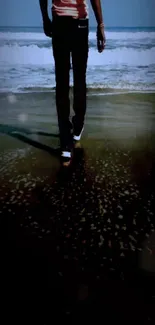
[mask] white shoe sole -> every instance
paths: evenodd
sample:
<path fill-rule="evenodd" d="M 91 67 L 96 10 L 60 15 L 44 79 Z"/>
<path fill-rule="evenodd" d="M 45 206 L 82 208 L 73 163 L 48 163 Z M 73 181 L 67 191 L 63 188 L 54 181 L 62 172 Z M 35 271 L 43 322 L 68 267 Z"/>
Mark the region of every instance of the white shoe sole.
<path fill-rule="evenodd" d="M 62 151 L 61 156 L 65 158 L 71 158 L 71 152 L 66 151 Z"/>
<path fill-rule="evenodd" d="M 62 162 L 62 166 L 67 167 L 69 167 L 71 163 L 72 157 L 72 153 L 68 151 L 62 151 L 61 154 L 62 159 L 63 158 L 67 158 L 66 162 L 65 160 L 63 161 Z"/>
<path fill-rule="evenodd" d="M 73 140 L 78 141 L 80 141 L 82 133 L 83 133 L 84 127 L 83 127 L 81 131 L 80 135 L 76 136 L 77 135 L 73 135 Z"/>

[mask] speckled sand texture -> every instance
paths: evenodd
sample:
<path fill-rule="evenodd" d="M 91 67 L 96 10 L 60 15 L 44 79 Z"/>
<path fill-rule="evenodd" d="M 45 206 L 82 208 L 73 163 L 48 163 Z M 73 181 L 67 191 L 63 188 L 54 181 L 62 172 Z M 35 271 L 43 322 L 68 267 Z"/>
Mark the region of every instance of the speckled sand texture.
<path fill-rule="evenodd" d="M 65 288 L 65 300 L 63 304 L 64 315 L 72 313 L 72 304 L 74 300 L 84 301 L 90 299 L 98 299 L 101 293 L 101 301 L 106 298 L 108 288 L 105 289 L 105 297 L 101 290 L 109 283 L 110 290 L 113 294 L 112 284 L 115 278 L 114 287 L 120 281 L 121 289 L 128 281 L 135 282 L 132 279 L 137 272 L 142 272 L 145 264 L 143 253 L 144 243 L 154 231 L 155 225 L 153 205 L 154 205 L 153 156 L 152 148 L 142 146 L 137 147 L 138 152 L 131 148 L 118 147 L 112 140 L 89 140 L 84 138 L 82 143 L 83 149 L 77 151 L 71 170 L 66 171 L 61 170 L 58 159 L 53 157 L 47 153 L 27 146 L 23 149 L 5 150 L 1 153 L 0 164 L 1 185 L 0 190 L 1 203 L 0 208 L 0 213 L 4 223 L 3 235 L 8 236 L 5 240 L 9 246 L 9 253 L 14 260 L 15 278 L 25 289 L 31 290 L 34 284 L 37 293 L 41 284 L 40 299 L 42 299 L 43 281 L 52 285 L 49 273 L 47 279 L 44 265 L 48 272 L 52 267 L 51 274 L 56 286 L 60 287 L 58 291 L 61 297 L 61 286 Z M 140 306 L 144 306 L 143 296 L 138 293 L 137 300 L 136 318 L 147 317 L 147 311 L 142 312 Z M 145 250 L 154 258 L 155 250 L 146 243 Z M 129 319 L 133 319 L 134 304 L 132 301 L 131 314 L 126 306 Z M 99 290 L 96 298 L 92 298 L 96 293 L 92 290 Z M 125 294 L 133 296 L 126 288 Z M 21 276 L 25 278 L 26 288 Z M 32 267 L 32 273 L 26 268 Z M 118 297 L 123 305 L 123 298 Z M 115 305 L 117 299 L 115 291 Z M 121 317 L 125 317 L 124 310 Z M 93 289 L 94 285 L 98 289 Z"/>
<path fill-rule="evenodd" d="M 6 93 L 0 95 L 0 237 L 2 241 L 0 258 L 1 264 L 1 285 L 2 309 L 8 324 L 12 323 L 45 325 L 65 322 L 73 324 L 89 323 L 98 324 L 111 322 L 130 321 L 155 322 L 155 219 L 154 215 L 155 191 L 154 185 L 155 173 L 155 94 L 120 94 L 106 96 L 88 95 L 88 106 L 85 127 L 81 144 L 83 148 L 75 152 L 72 166 L 68 171 L 61 169 L 58 157 L 58 134 L 54 95 L 48 92 L 42 93 L 16 94 L 14 100 L 10 102 Z"/>

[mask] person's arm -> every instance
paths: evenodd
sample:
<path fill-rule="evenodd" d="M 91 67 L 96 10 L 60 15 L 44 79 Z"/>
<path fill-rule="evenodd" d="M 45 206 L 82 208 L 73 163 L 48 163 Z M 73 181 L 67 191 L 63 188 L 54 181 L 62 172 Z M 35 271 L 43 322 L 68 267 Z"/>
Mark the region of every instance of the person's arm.
<path fill-rule="evenodd" d="M 52 37 L 52 22 L 49 17 L 48 14 L 48 0 L 39 0 L 40 4 L 41 14 L 42 12 L 43 24 L 44 32 L 46 36 L 51 37 Z"/>
<path fill-rule="evenodd" d="M 104 30 L 104 25 L 102 11 L 101 5 L 101 1 L 99 0 L 90 0 L 91 2 L 92 8 L 94 12 L 96 18 L 97 24 L 97 44 L 98 50 L 100 53 L 104 50 L 106 41 Z"/>
<path fill-rule="evenodd" d="M 92 8 L 94 12 L 98 26 L 99 25 L 102 23 L 103 23 L 103 18 L 102 14 L 101 1 L 99 0 L 90 0 L 91 2 Z"/>
<path fill-rule="evenodd" d="M 43 21 L 46 21 L 48 18 L 48 0 L 39 0 L 40 4 L 41 14 L 42 12 Z"/>

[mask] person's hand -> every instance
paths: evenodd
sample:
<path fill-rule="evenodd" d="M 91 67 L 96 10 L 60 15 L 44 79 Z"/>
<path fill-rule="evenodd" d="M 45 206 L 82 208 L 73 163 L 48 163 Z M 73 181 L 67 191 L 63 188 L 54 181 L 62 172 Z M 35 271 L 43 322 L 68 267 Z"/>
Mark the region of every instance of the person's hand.
<path fill-rule="evenodd" d="M 104 27 L 101 23 L 101 25 L 98 25 L 97 30 L 97 48 L 99 53 L 103 52 L 104 48 L 105 48 L 106 40 L 104 29 Z"/>
<path fill-rule="evenodd" d="M 52 22 L 49 17 L 47 18 L 44 20 L 43 19 L 43 24 L 44 32 L 46 36 L 51 38 L 52 36 Z"/>

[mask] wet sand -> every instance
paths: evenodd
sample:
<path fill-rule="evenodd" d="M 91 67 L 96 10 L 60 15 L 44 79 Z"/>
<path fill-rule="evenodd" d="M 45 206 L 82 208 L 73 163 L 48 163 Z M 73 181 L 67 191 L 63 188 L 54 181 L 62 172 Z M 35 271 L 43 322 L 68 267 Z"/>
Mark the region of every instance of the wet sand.
<path fill-rule="evenodd" d="M 123 98 L 112 102 L 106 99 L 106 104 L 109 109 L 109 117 L 104 117 L 100 108 L 105 99 L 97 97 L 96 102 L 96 111 L 90 111 L 95 99 L 90 100 L 89 110 L 90 114 L 87 119 L 85 131 L 81 144 L 82 148 L 76 152 L 71 169 L 67 172 L 60 168 L 58 156 L 58 137 L 54 138 L 46 134 L 41 134 L 24 124 L 24 130 L 20 129 L 23 125 L 1 123 L 0 130 L 1 151 L 0 158 L 0 202 L 3 276 L 0 281 L 4 287 L 3 291 L 6 298 L 4 305 L 10 317 L 23 323 L 48 324 L 55 323 L 60 320 L 67 320 L 74 324 L 84 321 L 93 320 L 97 323 L 108 320 L 141 320 L 150 321 L 154 319 L 155 293 L 155 284 L 154 280 L 155 270 L 154 262 L 155 258 L 154 179 L 155 148 L 154 119 L 154 105 L 147 97 L 146 106 L 151 109 L 143 114 L 139 107 L 145 106 L 144 101 L 138 100 L 139 114 L 135 119 L 133 113 L 133 104 Z M 120 123 L 121 110 L 114 110 L 118 107 L 122 106 L 122 123 Z M 125 116 L 125 109 L 132 114 L 132 124 L 128 112 Z M 107 126 L 111 124 L 113 117 L 113 128 Z M 123 119 L 126 115 L 127 124 Z"/>

